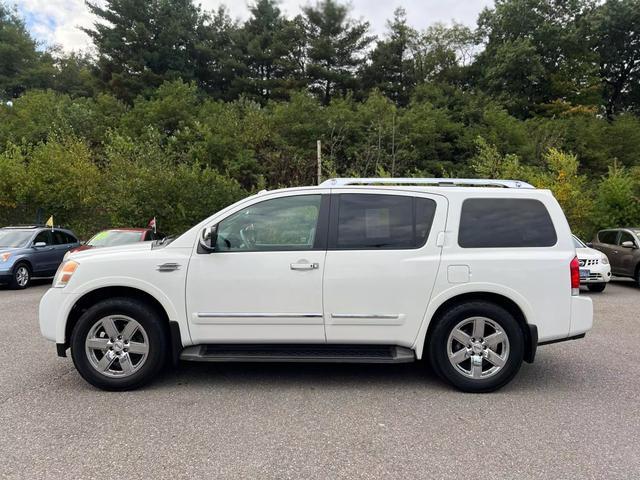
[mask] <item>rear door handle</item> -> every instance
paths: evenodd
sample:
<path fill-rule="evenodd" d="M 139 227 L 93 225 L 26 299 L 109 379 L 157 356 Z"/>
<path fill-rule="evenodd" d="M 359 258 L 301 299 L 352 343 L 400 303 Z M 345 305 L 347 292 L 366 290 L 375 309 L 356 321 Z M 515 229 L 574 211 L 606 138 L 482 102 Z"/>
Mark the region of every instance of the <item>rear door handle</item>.
<path fill-rule="evenodd" d="M 317 263 L 291 263 L 290 265 L 290 269 L 293 270 L 312 270 L 319 269 L 319 264 Z"/>

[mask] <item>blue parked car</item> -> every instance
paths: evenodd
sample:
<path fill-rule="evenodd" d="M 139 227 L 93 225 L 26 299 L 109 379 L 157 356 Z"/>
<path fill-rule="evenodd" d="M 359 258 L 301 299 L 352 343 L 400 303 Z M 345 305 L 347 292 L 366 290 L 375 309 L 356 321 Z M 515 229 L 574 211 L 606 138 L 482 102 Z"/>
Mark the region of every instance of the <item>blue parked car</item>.
<path fill-rule="evenodd" d="M 76 236 L 69 230 L 57 228 L 52 229 L 44 226 L 19 226 L 0 228 L 0 283 L 8 283 L 11 288 L 23 289 L 30 285 L 32 277 L 52 277 L 61 263 L 66 252 L 81 245 Z"/>

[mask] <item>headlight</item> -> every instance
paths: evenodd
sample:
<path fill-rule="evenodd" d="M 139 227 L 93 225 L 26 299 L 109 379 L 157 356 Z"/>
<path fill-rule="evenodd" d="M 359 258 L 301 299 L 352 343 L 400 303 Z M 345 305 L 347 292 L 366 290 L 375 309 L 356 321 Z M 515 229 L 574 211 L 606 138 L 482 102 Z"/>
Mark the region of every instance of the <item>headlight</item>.
<path fill-rule="evenodd" d="M 11 257 L 11 253 L 7 252 L 7 253 L 0 254 L 0 261 L 2 262 L 6 262 Z"/>
<path fill-rule="evenodd" d="M 604 254 L 601 259 L 601 263 L 607 265 L 609 264 L 609 260 L 608 259 Z"/>
<path fill-rule="evenodd" d="M 71 279 L 76 270 L 79 265 L 76 261 L 71 260 L 63 263 L 59 268 L 54 278 L 53 283 L 53 288 L 62 288 L 66 286 Z"/>

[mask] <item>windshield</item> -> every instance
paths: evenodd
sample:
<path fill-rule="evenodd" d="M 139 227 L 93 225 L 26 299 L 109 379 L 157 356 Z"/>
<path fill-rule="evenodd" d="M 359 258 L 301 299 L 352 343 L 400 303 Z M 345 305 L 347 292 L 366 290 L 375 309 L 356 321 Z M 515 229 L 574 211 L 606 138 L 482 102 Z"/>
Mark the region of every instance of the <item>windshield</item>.
<path fill-rule="evenodd" d="M 88 241 L 87 245 L 94 247 L 104 247 L 125 245 L 138 242 L 142 240 L 143 232 L 137 231 L 113 230 L 105 230 L 97 234 Z"/>
<path fill-rule="evenodd" d="M 579 239 L 575 236 L 573 236 L 573 239 L 575 248 L 587 248 L 585 244 Z"/>
<path fill-rule="evenodd" d="M 0 229 L 0 247 L 22 247 L 26 246 L 33 234 L 33 231 L 29 230 L 18 230 Z"/>

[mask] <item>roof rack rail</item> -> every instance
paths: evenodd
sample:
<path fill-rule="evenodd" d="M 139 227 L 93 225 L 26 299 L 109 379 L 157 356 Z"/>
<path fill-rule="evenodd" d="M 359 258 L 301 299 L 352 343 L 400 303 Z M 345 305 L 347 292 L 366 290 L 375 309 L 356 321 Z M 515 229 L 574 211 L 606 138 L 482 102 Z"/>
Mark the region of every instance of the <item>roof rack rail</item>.
<path fill-rule="evenodd" d="M 471 186 L 484 187 L 486 186 L 508 188 L 535 189 L 535 187 L 525 182 L 517 180 L 477 179 L 441 178 L 334 178 L 322 182 L 320 186 L 327 187 L 331 187 L 355 185 L 408 185 L 452 186 Z"/>

